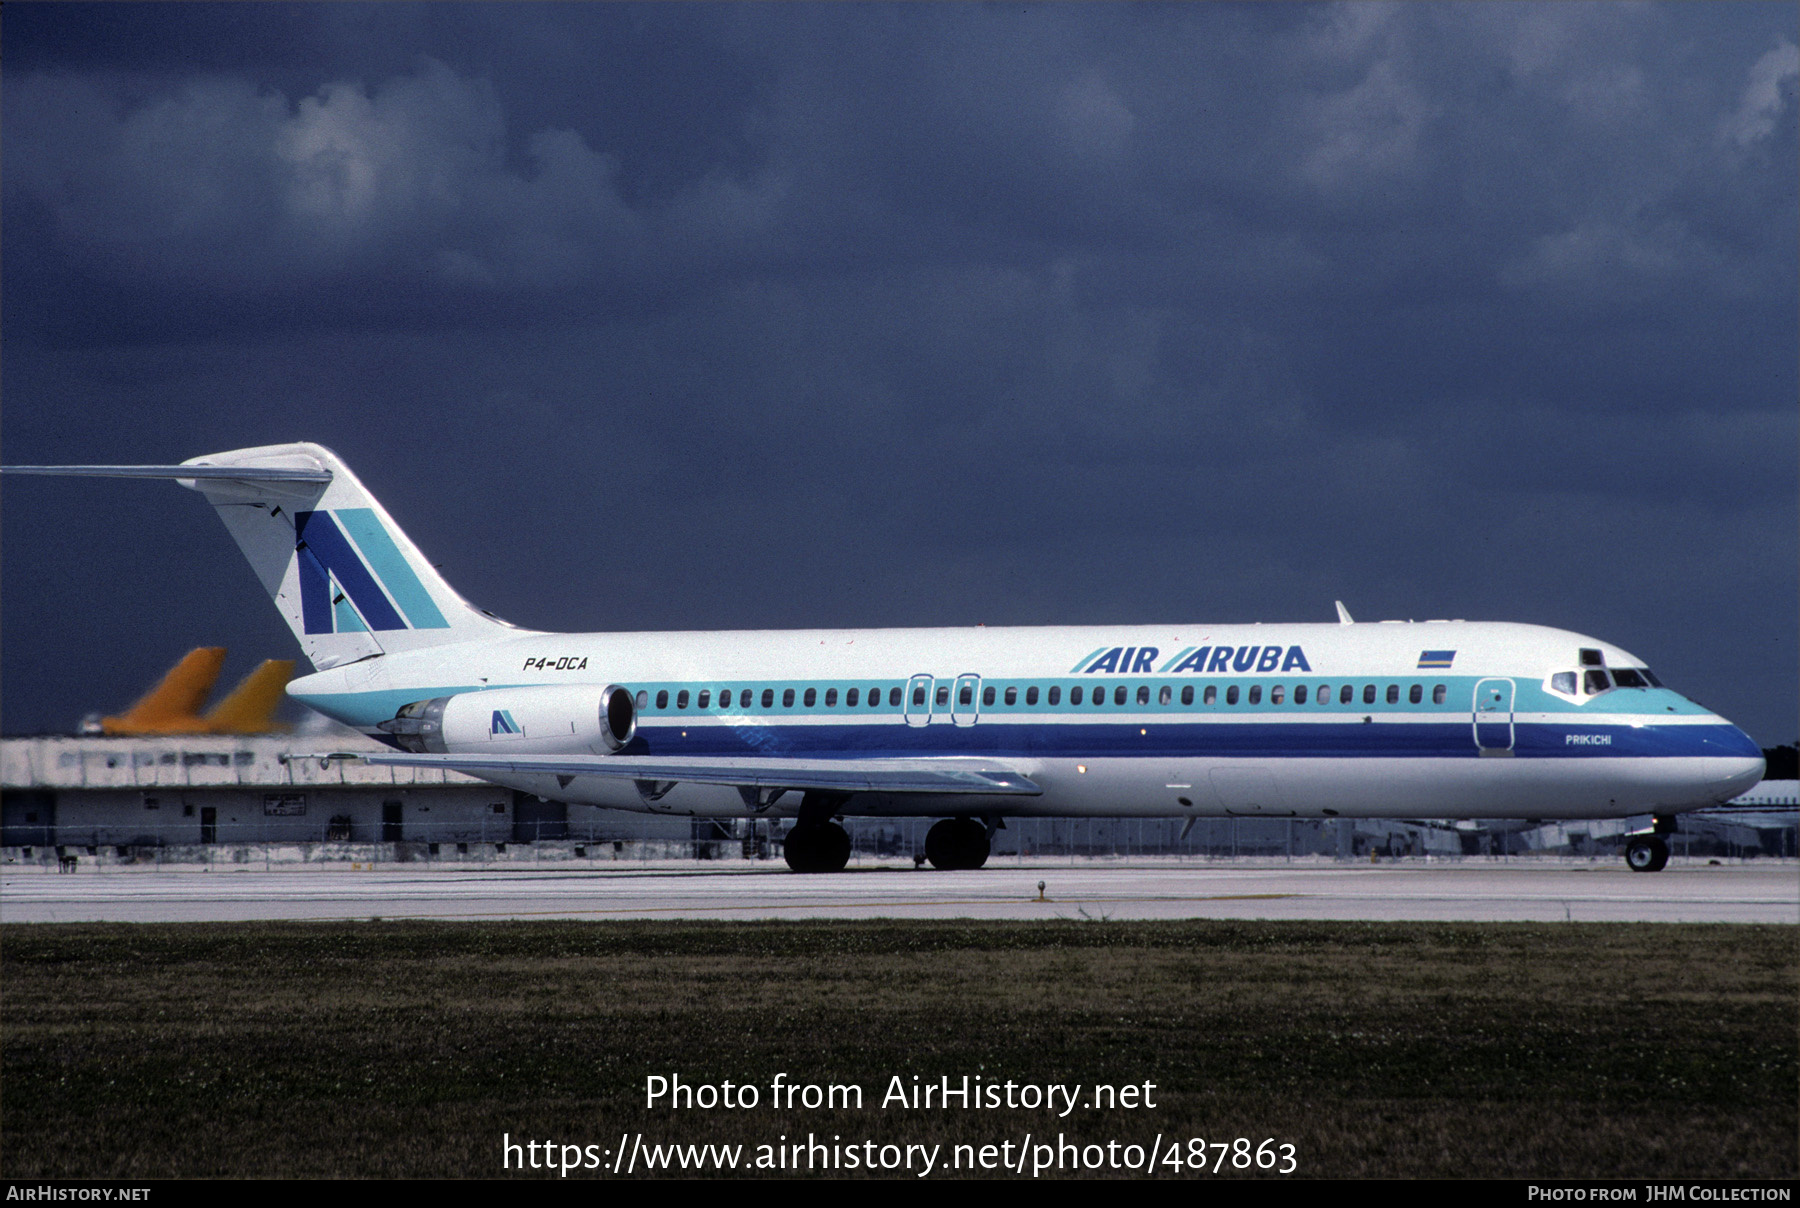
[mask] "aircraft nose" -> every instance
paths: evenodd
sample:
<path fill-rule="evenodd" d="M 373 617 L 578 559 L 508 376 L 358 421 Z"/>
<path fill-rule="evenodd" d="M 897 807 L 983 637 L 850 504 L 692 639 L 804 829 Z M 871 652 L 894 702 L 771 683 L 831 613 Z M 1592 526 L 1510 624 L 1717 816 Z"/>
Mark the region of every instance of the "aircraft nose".
<path fill-rule="evenodd" d="M 1697 735 L 1699 750 L 1695 753 L 1707 756 L 1709 773 L 1707 791 L 1718 802 L 1727 801 L 1754 787 L 1764 777 L 1765 763 L 1762 751 L 1748 734 L 1720 718 L 1721 725 L 1704 727 L 1702 733 Z"/>

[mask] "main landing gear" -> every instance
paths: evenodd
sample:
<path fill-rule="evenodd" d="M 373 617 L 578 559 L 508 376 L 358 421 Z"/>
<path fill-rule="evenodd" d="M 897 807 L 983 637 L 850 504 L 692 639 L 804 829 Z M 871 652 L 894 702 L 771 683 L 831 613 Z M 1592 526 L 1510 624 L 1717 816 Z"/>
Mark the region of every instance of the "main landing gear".
<path fill-rule="evenodd" d="M 941 870 L 969 870 L 981 868 L 990 854 L 990 839 L 987 829 L 980 823 L 968 818 L 955 818 L 940 821 L 931 827 L 926 838 L 926 857 L 934 867 Z"/>
<path fill-rule="evenodd" d="M 1676 820 L 1672 817 L 1658 816 L 1654 818 L 1651 833 L 1630 836 L 1625 849 L 1626 864 L 1633 872 L 1654 872 L 1662 870 L 1667 864 L 1670 854 L 1668 844 L 1663 836 L 1676 831 Z"/>
<path fill-rule="evenodd" d="M 847 795 L 810 792 L 804 795 L 796 824 L 788 831 L 783 844 L 784 856 L 790 868 L 797 873 L 836 872 L 845 869 L 851 850 L 851 839 L 846 830 L 830 818 L 848 800 Z"/>

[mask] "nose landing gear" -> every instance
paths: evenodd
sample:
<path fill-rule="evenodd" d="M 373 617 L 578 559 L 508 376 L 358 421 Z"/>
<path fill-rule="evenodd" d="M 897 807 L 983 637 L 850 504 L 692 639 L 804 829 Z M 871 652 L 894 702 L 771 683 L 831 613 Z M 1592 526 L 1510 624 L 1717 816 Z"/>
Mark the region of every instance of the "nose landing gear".
<path fill-rule="evenodd" d="M 1648 835 L 1632 839 L 1626 847 L 1625 857 L 1628 867 L 1635 872 L 1654 872 L 1662 870 L 1668 862 L 1669 852 L 1667 844 L 1659 835 Z"/>
<path fill-rule="evenodd" d="M 1678 829 L 1675 816 L 1654 816 L 1650 833 L 1631 835 L 1624 852 L 1627 865 L 1633 872 L 1654 872 L 1662 870 L 1667 864 L 1670 855 L 1668 843 L 1664 837 Z"/>

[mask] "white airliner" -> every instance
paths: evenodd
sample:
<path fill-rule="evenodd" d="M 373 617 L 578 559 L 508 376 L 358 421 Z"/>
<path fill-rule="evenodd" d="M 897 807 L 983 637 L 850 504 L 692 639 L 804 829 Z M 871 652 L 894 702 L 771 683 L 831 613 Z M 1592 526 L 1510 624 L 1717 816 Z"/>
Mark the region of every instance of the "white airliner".
<path fill-rule="evenodd" d="M 1677 814 L 1730 800 L 1760 780 L 1761 750 L 1736 726 L 1662 685 L 1636 656 L 1590 637 L 1534 625 L 1454 621 L 1354 624 L 1339 605 L 1339 624 L 555 634 L 517 629 L 458 597 L 336 455 L 317 444 L 296 443 L 209 454 L 176 466 L 15 467 L 12 472 L 174 478 L 212 502 L 317 670 L 288 684 L 288 692 L 314 709 L 386 741 L 395 751 L 366 757 L 370 763 L 450 768 L 552 800 L 666 814 L 795 819 L 783 846 L 795 871 L 839 871 L 851 850 L 841 816 L 935 816 L 926 855 L 937 868 L 979 868 L 1005 816 L 1559 819 L 1652 816 L 1626 847 L 1631 869 L 1660 870 Z"/>

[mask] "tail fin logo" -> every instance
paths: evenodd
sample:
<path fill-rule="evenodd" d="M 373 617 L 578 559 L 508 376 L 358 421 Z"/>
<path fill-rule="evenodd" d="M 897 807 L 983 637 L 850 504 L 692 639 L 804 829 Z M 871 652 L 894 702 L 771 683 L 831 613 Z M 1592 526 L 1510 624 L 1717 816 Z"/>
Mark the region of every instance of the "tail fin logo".
<path fill-rule="evenodd" d="M 490 736 L 505 735 L 522 735 L 522 729 L 507 710 L 495 710 L 492 714 L 490 729 Z"/>
<path fill-rule="evenodd" d="M 372 508 L 350 508 L 296 513 L 296 547 L 305 633 L 309 635 L 339 632 L 450 628 L 448 623 Z"/>

